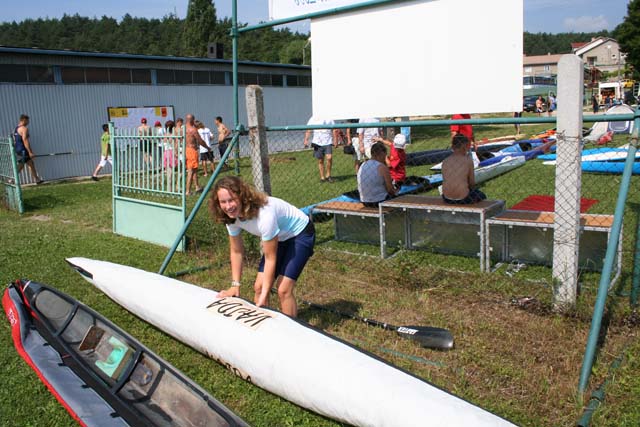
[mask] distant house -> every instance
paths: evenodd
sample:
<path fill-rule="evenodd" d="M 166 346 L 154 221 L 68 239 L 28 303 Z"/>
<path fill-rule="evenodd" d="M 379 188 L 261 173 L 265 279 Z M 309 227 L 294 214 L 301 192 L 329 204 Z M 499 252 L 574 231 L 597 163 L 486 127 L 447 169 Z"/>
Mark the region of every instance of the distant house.
<path fill-rule="evenodd" d="M 605 71 L 615 73 L 624 69 L 625 63 L 625 54 L 620 52 L 618 42 L 614 39 L 606 37 L 593 38 L 590 42 L 580 43 L 572 43 L 572 53 L 580 57 L 588 68 L 592 69 L 596 68 L 601 71 Z"/>
<path fill-rule="evenodd" d="M 563 54 L 548 54 L 546 55 L 524 56 L 523 61 L 523 75 L 528 76 L 535 76 L 544 75 L 548 76 L 557 75 L 558 63 Z"/>

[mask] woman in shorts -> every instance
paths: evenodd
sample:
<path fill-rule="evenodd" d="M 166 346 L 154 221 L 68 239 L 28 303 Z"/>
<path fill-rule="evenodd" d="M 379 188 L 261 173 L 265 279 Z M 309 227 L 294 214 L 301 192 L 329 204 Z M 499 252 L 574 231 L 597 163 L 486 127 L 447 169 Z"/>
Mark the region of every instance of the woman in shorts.
<path fill-rule="evenodd" d="M 258 191 L 236 176 L 228 176 L 216 181 L 209 203 L 209 209 L 215 221 L 226 225 L 229 237 L 232 281 L 229 288 L 220 292 L 218 296 L 225 297 L 238 296 L 243 267 L 244 249 L 241 231 L 243 230 L 261 238 L 263 254 L 258 267 L 258 273 L 254 283 L 254 301 L 257 306 L 267 306 L 272 285 L 276 282 L 281 312 L 295 318 L 298 310 L 294 294 L 294 288 L 298 278 L 307 262 L 314 252 L 315 236 L 314 226 L 307 215 L 297 208 L 285 201 Z"/>

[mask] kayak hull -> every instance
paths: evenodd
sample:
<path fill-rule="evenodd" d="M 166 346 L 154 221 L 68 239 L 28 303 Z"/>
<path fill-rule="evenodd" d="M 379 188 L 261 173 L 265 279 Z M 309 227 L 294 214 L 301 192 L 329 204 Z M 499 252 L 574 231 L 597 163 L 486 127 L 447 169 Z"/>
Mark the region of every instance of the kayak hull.
<path fill-rule="evenodd" d="M 126 309 L 181 341 L 231 368 L 235 373 L 254 384 L 312 411 L 349 424 L 367 426 L 402 426 L 415 425 L 446 426 L 513 426 L 509 422 L 330 336 L 278 312 L 265 308 L 259 308 L 244 300 L 236 298 L 217 298 L 217 292 L 126 266 L 82 258 L 72 258 L 67 261 L 83 273 L 85 278 Z"/>

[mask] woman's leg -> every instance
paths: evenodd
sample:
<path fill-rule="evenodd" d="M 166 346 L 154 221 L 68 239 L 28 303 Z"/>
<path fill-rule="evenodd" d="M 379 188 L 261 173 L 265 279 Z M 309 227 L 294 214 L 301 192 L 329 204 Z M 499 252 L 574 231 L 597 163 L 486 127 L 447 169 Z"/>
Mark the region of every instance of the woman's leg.
<path fill-rule="evenodd" d="M 280 303 L 280 308 L 283 313 L 288 315 L 291 317 L 297 317 L 297 305 L 294 294 L 294 290 L 296 282 L 297 281 L 285 276 L 280 276 L 277 281 L 277 286 Z"/>

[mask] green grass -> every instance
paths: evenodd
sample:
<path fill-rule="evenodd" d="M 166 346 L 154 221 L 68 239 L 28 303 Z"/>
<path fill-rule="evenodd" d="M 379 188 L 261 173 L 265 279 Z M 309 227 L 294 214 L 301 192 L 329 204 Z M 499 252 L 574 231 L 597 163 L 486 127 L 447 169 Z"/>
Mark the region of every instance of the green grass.
<path fill-rule="evenodd" d="M 403 251 L 381 262 L 377 246 L 333 241 L 332 221 L 319 222 L 316 252 L 299 281 L 297 297 L 396 324 L 421 324 L 450 328 L 456 339 L 456 348 L 448 353 L 424 349 L 387 331 L 301 307 L 300 318 L 522 426 L 572 426 L 584 410 L 576 390 L 599 274 L 587 272 L 581 276 L 581 292 L 576 310 L 565 316 L 551 313 L 552 292 L 549 268 L 532 266 L 509 278 L 502 269 L 489 275 L 478 271 L 478 259 L 418 251 Z M 338 424 L 303 409 L 243 381 L 213 361 L 183 345 L 119 307 L 85 281 L 65 264 L 64 257 L 80 256 L 122 263 L 157 272 L 168 249 L 111 233 L 111 182 L 106 178 L 98 182 L 67 182 L 23 189 L 27 212 L 23 216 L 0 210 L 0 278 L 5 284 L 19 277 L 51 284 L 100 312 L 160 354 L 254 426 L 332 426 Z M 607 338 L 596 362 L 591 389 L 607 377 L 609 364 L 624 350 L 626 357 L 606 389 L 607 399 L 594 416 L 594 426 L 637 426 L 640 419 L 638 367 L 638 321 L 627 305 L 627 297 L 611 294 L 608 305 Z M 8 322 L 0 322 L 0 364 L 3 368 L 0 386 L 0 426 L 70 426 L 75 424 L 13 348 Z M 316 163 L 309 151 L 273 155 L 271 165 L 273 194 L 301 206 L 335 197 L 356 187 L 352 159 L 339 150 L 334 155 L 334 184 L 320 184 Z M 176 254 L 167 271 L 172 272 L 209 264 L 211 268 L 181 278 L 186 281 L 217 290 L 229 282 L 228 247 L 225 229 L 213 223 L 203 208 L 188 232 L 189 251 Z M 506 199 L 508 206 L 531 194 L 553 194 L 554 169 L 531 161 L 523 167 L 485 184 L 482 189 L 492 198 Z M 616 200 L 619 176 L 583 175 L 583 196 L 599 199 L 590 212 L 612 213 Z M 634 177 L 624 226 L 625 274 L 617 290 L 622 294 L 629 291 L 634 234 L 639 205 L 638 178 Z M 409 152 L 447 146 L 448 128 L 417 128 Z M 260 247 L 255 239 L 247 238 L 247 267 L 243 280 L 243 296 L 248 298 Z M 479 138 L 513 133 L 510 126 L 475 127 Z M 428 175 L 428 165 L 409 169 L 408 175 Z M 252 169 L 243 159 L 241 173 L 248 178 Z M 522 126 L 528 134 L 540 130 L 543 126 Z M 529 305 L 519 304 L 524 296 L 535 298 Z M 301 134 L 293 132 L 282 137 L 301 139 Z M 190 207 L 195 203 L 194 197 L 187 199 Z"/>

